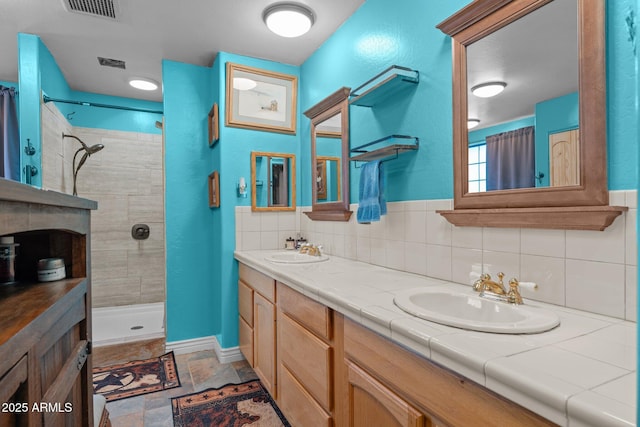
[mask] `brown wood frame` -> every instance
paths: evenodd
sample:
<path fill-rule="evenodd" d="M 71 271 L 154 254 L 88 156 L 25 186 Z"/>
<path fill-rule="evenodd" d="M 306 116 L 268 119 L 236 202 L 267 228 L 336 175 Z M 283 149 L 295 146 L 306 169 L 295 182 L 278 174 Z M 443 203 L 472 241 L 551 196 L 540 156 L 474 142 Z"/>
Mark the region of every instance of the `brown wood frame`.
<path fill-rule="evenodd" d="M 251 207 L 252 211 L 296 211 L 296 159 L 294 154 L 288 153 L 260 152 L 251 152 Z M 276 206 L 258 207 L 257 204 L 256 192 L 257 188 L 256 181 L 256 158 L 260 156 L 272 158 L 273 157 L 278 157 L 287 158 L 289 170 L 288 176 L 291 198 L 291 202 L 289 206 Z"/>
<path fill-rule="evenodd" d="M 349 209 L 349 103 L 350 88 L 344 86 L 303 113 L 311 120 L 311 164 L 312 212 L 304 212 L 311 220 L 336 221 L 348 221 L 352 213 Z M 317 164 L 316 147 L 316 125 L 339 113 L 341 114 L 341 132 L 342 150 L 341 155 L 342 159 L 341 166 L 341 200 L 337 202 L 317 203 L 318 198 L 316 184 Z"/>
<path fill-rule="evenodd" d="M 220 208 L 220 200 L 219 179 L 219 175 L 218 171 L 213 171 L 208 177 L 208 183 L 209 205 L 210 208 Z"/>
<path fill-rule="evenodd" d="M 297 100 L 297 77 L 292 75 L 285 74 L 227 62 L 226 67 L 226 103 L 225 126 L 266 131 L 292 134 L 296 134 Z M 291 93 L 287 96 L 291 111 L 290 123 L 285 126 L 272 125 L 268 124 L 252 122 L 247 120 L 242 120 L 233 117 L 234 106 L 233 87 L 233 78 L 236 71 L 254 74 L 256 80 L 260 80 L 260 76 L 280 80 L 291 83 Z"/>
<path fill-rule="evenodd" d="M 208 115 L 208 126 L 209 146 L 213 146 L 215 142 L 219 141 L 219 126 L 218 122 L 219 118 L 218 108 L 218 104 L 214 103 Z"/>
<path fill-rule="evenodd" d="M 505 26 L 543 6 L 553 0 L 476 0 L 437 26 L 441 30 L 452 37 L 453 75 L 453 106 L 454 202 L 454 211 L 438 211 L 455 225 L 477 226 L 543 228 L 592 229 L 601 230 L 608 226 L 626 207 L 608 207 L 606 144 L 605 41 L 605 0 L 579 0 L 579 109 L 581 133 L 580 172 L 580 185 L 552 188 L 534 188 L 492 191 L 487 193 L 468 193 L 468 157 L 466 47 L 472 43 Z M 581 205 L 589 209 L 575 209 Z"/>

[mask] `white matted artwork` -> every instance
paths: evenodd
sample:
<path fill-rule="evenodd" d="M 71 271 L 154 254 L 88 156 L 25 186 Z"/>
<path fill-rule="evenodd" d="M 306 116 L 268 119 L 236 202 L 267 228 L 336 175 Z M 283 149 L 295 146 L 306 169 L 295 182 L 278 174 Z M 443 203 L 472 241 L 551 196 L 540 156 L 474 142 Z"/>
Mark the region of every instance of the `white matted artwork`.
<path fill-rule="evenodd" d="M 226 93 L 227 97 L 226 124 L 228 126 L 295 134 L 296 126 L 297 77 L 231 63 L 227 63 L 227 84 Z"/>

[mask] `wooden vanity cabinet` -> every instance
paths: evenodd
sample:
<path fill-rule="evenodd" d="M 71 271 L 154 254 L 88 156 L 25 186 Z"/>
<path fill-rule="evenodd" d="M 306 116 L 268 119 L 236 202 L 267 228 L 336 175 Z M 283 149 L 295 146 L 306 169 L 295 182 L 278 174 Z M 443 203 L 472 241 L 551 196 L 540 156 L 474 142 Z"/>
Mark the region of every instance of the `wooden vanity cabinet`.
<path fill-rule="evenodd" d="M 496 426 L 522 427 L 527 426 L 555 426 L 551 422 L 520 406 L 463 377 L 411 352 L 350 320 L 344 319 L 344 342 L 345 362 L 348 368 L 349 397 L 348 402 L 349 426 L 387 427 L 392 425 L 401 426 Z M 366 415 L 377 413 L 375 418 Z M 363 417 L 369 417 L 364 425 Z"/>
<path fill-rule="evenodd" d="M 334 397 L 334 386 L 333 311 L 327 307 L 318 303 L 278 282 L 277 287 L 278 310 L 277 314 L 278 362 L 278 405 L 292 425 L 304 427 L 329 427 L 333 425 Z"/>
<path fill-rule="evenodd" d="M 281 283 L 241 263 L 239 273 L 240 348 L 291 424 L 297 427 L 452 427 L 482 426 L 487 427 L 526 427 L 551 426 L 555 424 L 477 384 L 393 342 Z"/>
<path fill-rule="evenodd" d="M 95 202 L 54 192 L 39 190 L 22 184 L 0 179 L 0 236 L 12 236 L 20 246 L 16 260 L 15 276 L 17 283 L 0 285 L 0 405 L 0 426 L 93 426 L 93 400 L 91 352 L 90 211 L 98 206 Z M 51 282 L 37 282 L 37 259 L 57 256 L 65 260 L 66 278 Z"/>
<path fill-rule="evenodd" d="M 262 383 L 274 399 L 277 399 L 276 380 L 276 335 L 275 280 L 243 264 L 239 264 L 239 313 L 240 349 L 260 379 Z"/>

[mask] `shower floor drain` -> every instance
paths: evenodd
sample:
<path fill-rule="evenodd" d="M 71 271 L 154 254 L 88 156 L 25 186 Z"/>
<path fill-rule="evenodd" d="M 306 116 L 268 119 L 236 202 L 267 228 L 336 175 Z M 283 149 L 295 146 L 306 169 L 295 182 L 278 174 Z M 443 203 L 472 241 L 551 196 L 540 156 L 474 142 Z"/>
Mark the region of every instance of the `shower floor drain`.
<path fill-rule="evenodd" d="M 129 329 L 133 330 L 137 330 L 145 328 L 144 327 L 140 325 L 136 325 L 138 326 L 133 326 Z"/>

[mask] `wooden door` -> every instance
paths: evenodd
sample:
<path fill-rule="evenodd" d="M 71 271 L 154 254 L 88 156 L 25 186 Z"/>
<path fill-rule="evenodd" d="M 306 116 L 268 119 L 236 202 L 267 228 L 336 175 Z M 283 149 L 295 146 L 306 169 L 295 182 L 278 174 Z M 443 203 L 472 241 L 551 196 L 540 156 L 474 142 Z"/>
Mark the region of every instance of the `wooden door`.
<path fill-rule="evenodd" d="M 405 401 L 356 365 L 347 360 L 349 389 L 349 427 L 427 427 L 427 418 Z"/>
<path fill-rule="evenodd" d="M 552 187 L 561 186 L 580 185 L 580 167 L 579 130 L 575 129 L 568 131 L 552 134 L 549 137 L 550 175 L 550 184 Z"/>
<path fill-rule="evenodd" d="M 262 382 L 274 399 L 276 398 L 275 377 L 276 379 L 275 336 L 275 305 L 256 292 L 254 292 L 254 326 L 253 330 L 254 338 L 254 370 Z"/>

